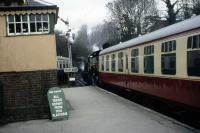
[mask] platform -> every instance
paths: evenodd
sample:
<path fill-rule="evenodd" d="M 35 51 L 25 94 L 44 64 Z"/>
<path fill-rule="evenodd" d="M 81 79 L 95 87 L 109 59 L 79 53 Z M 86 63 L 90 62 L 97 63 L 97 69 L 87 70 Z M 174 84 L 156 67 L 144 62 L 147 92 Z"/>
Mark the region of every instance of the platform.
<path fill-rule="evenodd" d="M 86 86 L 86 87 L 66 88 L 64 90 L 65 95 L 70 105 L 69 118 L 68 120 L 60 121 L 53 122 L 49 120 L 38 120 L 23 122 L 13 123 L 0 127 L 0 133 L 63 133 L 195 133 L 200 131 L 187 126 L 153 111 L 120 97 L 116 95 L 106 91 L 98 87 L 90 86 Z"/>

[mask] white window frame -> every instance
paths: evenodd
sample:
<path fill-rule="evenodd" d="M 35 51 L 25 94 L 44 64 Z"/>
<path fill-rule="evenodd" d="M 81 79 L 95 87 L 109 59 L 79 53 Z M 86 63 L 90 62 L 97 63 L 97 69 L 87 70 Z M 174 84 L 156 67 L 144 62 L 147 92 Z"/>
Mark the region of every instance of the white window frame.
<path fill-rule="evenodd" d="M 117 54 L 118 58 L 118 64 L 117 62 L 118 66 L 118 70 L 116 71 L 120 72 L 124 72 L 124 56 L 125 56 L 124 52 L 120 52 Z M 121 65 L 122 69 L 122 71 L 119 66 Z M 120 65 L 120 63 L 121 63 L 121 64 Z"/>
<path fill-rule="evenodd" d="M 9 15 L 5 17 L 7 17 L 7 35 L 10 36 L 26 35 L 42 34 L 46 34 L 50 33 L 50 27 L 49 14 L 26 14 L 24 15 L 27 15 L 28 19 L 27 24 L 28 22 L 28 31 L 27 33 L 23 33 L 22 30 L 23 32 L 23 28 L 22 24 L 23 26 L 22 16 L 24 14 L 22 14 L 20 15 L 19 15 L 21 20 L 20 22 L 16 22 L 15 17 L 17 15 L 12 15 L 10 16 L 14 16 L 14 22 L 9 22 Z M 31 32 L 30 29 L 30 15 L 34 15 L 35 17 L 35 24 L 36 32 Z M 38 21 L 36 19 L 36 15 L 41 15 L 41 21 L 38 22 L 40 22 L 42 26 L 42 30 L 41 32 L 37 32 L 37 26 L 36 26 Z M 16 23 L 21 23 L 21 29 L 21 33 L 16 33 Z M 10 33 L 9 30 L 9 24 L 14 24 L 14 33 Z M 43 23 L 44 23 L 47 22 L 48 26 L 48 30 L 47 31 L 43 31 Z M 47 21 L 44 21 L 43 20 L 43 15 L 47 15 Z"/>
<path fill-rule="evenodd" d="M 131 72 L 133 73 L 138 73 L 139 71 L 139 48 L 135 48 L 131 50 Z M 136 60 L 137 62 L 138 63 L 135 62 L 136 67 L 137 65 L 136 69 L 137 67 L 137 72 L 136 71 L 132 71 L 132 66 L 133 68 L 132 63 L 132 59 Z M 133 54 L 136 50 L 137 52 L 137 54 L 133 55 Z"/>
<path fill-rule="evenodd" d="M 197 53 L 200 49 L 200 34 L 198 34 L 196 35 L 189 36 L 188 39 L 191 37 L 192 38 L 192 42 L 190 43 L 192 43 L 190 48 L 189 49 L 187 45 L 187 70 L 189 66 L 188 63 L 188 54 L 189 56 L 188 52 L 196 52 L 197 50 Z M 198 37 L 197 44 L 197 48 L 194 48 L 193 46 L 193 42 L 194 36 Z M 187 75 L 190 77 L 200 77 L 200 76 L 192 74 L 187 71 Z M 187 44 L 188 46 L 188 41 Z"/>
<path fill-rule="evenodd" d="M 111 61 L 111 71 L 114 72 L 116 71 L 116 54 L 112 54 L 111 57 L 112 58 Z M 113 64 L 114 62 L 114 66 L 113 68 Z M 114 67 L 114 71 L 113 69 Z"/>
<path fill-rule="evenodd" d="M 144 74 L 154 74 L 155 72 L 155 54 L 154 56 L 155 50 L 154 51 L 155 47 L 152 43 L 152 45 L 149 45 L 144 47 L 144 51 L 143 62 L 144 62 L 143 67 L 144 71 L 143 69 Z M 153 73 L 149 72 L 145 72 L 146 69 L 145 64 L 145 57 L 151 57 L 149 56 L 153 56 Z M 145 51 L 146 48 L 146 53 Z"/>

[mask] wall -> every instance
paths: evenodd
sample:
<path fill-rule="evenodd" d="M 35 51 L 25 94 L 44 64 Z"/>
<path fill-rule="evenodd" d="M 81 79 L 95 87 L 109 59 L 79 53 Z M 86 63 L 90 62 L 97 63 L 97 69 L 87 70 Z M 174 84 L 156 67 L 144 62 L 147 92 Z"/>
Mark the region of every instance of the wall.
<path fill-rule="evenodd" d="M 5 15 L 4 17 L 0 16 L 0 30 L 1 28 L 0 37 L 0 72 L 21 71 L 45 70 L 52 69 L 56 69 L 56 49 L 55 36 L 54 34 L 40 35 L 17 36 L 11 36 L 7 37 L 6 32 L 6 24 Z"/>
<path fill-rule="evenodd" d="M 2 92 L 4 94 L 3 99 L 3 104 L 4 108 L 3 112 L 1 112 L 2 119 L 7 122 L 14 121 L 28 120 L 33 119 L 44 118 L 48 118 L 49 112 L 47 98 L 47 92 L 49 88 L 54 87 L 57 85 L 57 71 L 55 70 L 50 70 L 46 71 L 21 72 L 0 73 L 0 81 L 1 81 L 3 85 L 3 89 L 0 93 L 2 96 Z M 1 101 L 0 104 L 2 104 Z"/>
<path fill-rule="evenodd" d="M 57 75 L 56 52 L 56 48 L 55 35 L 52 31 L 50 34 L 37 35 L 17 36 L 7 36 L 6 21 L 6 17 L 1 15 L 0 16 L 0 78 L 0 83 L 2 83 L 2 88 L 0 85 L 0 106 L 4 108 L 0 108 L 0 124 L 2 120 L 6 122 L 26 120 L 42 118 L 48 118 L 49 113 L 48 106 L 47 97 L 47 93 L 48 89 L 57 85 Z M 50 27 L 55 26 L 53 20 L 50 20 Z"/>

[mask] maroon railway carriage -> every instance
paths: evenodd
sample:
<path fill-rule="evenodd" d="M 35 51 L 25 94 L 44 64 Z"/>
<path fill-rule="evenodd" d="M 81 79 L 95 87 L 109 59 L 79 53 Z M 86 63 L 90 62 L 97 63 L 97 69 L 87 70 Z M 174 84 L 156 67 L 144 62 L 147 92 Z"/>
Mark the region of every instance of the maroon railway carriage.
<path fill-rule="evenodd" d="M 147 94 L 178 103 L 191 107 L 195 109 L 200 110 L 200 15 L 192 18 L 167 27 L 161 29 L 153 32 L 108 48 L 101 51 L 99 55 L 99 67 L 100 77 L 101 82 L 117 86 Z"/>

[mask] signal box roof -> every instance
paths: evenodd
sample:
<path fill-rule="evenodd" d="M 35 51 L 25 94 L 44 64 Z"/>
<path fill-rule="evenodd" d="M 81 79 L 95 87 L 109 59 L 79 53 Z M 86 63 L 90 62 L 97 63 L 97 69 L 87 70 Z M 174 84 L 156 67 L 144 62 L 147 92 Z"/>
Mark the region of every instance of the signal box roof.
<path fill-rule="evenodd" d="M 7 5 L 3 3 L 0 3 L 0 11 L 8 11 L 23 10 L 32 10 L 36 9 L 34 10 L 41 9 L 54 9 L 58 10 L 58 9 L 57 5 L 47 2 L 43 0 L 25 0 L 24 3 L 25 4 L 20 4 L 20 5 L 15 2 L 10 3 L 12 4 Z"/>

